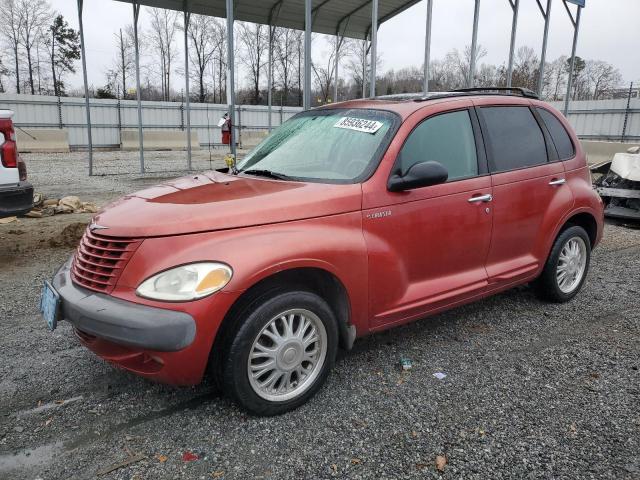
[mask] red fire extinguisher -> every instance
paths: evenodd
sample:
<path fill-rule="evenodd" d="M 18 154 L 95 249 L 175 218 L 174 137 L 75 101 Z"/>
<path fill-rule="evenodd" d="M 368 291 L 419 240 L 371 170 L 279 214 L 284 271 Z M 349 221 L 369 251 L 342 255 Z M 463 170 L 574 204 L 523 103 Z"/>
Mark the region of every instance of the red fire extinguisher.
<path fill-rule="evenodd" d="M 231 120 L 228 113 L 225 113 L 220 120 L 219 125 L 221 127 L 222 135 L 222 143 L 225 145 L 231 145 L 231 133 L 232 125 Z"/>

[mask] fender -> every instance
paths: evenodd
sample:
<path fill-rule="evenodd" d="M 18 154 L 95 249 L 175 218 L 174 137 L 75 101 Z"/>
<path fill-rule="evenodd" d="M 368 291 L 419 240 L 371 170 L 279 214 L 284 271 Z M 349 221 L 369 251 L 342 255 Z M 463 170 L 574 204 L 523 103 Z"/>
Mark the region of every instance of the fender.
<path fill-rule="evenodd" d="M 260 281 L 276 273 L 295 268 L 319 268 L 333 274 L 345 287 L 351 306 L 351 322 L 356 328 L 358 336 L 368 333 L 367 251 L 362 232 L 361 211 L 277 224 L 179 236 L 151 238 L 144 240 L 124 270 L 118 284 L 118 290 L 127 289 L 135 290 L 142 281 L 161 271 L 185 264 L 201 261 L 213 261 L 227 263 L 233 270 L 233 278 L 221 292 L 236 297 Z M 215 295 L 199 301 L 204 303 L 213 302 Z M 220 322 L 226 312 L 215 311 Z"/>

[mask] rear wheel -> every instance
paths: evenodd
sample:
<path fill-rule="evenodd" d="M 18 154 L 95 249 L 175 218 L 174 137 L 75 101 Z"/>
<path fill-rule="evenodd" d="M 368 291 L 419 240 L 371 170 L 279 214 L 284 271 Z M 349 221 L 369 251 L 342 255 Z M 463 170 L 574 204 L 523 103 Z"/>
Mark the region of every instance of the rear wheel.
<path fill-rule="evenodd" d="M 542 273 L 535 283 L 536 292 L 541 299 L 556 302 L 566 302 L 575 296 L 580 290 L 586 278 L 590 262 L 591 247 L 589 237 L 585 230 L 578 226 L 573 226 L 562 231 L 555 241 Z"/>
<path fill-rule="evenodd" d="M 313 293 L 301 291 L 275 293 L 255 306 L 248 314 L 230 341 L 224 361 L 223 372 L 224 391 L 229 394 L 243 407 L 253 413 L 261 415 L 275 415 L 289 411 L 304 403 L 316 393 L 325 381 L 334 362 L 337 350 L 338 338 L 336 320 L 331 309 L 323 299 Z"/>

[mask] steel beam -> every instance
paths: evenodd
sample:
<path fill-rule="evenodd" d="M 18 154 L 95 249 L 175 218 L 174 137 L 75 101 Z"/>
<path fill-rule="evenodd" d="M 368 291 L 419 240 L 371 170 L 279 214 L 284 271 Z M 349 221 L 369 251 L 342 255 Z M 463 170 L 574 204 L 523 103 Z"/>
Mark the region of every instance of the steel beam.
<path fill-rule="evenodd" d="M 540 97 L 542 97 L 543 84 L 544 80 L 544 73 L 546 61 L 546 56 L 548 39 L 550 18 L 551 6 L 551 0 L 547 0 L 547 4 L 546 11 L 543 10 L 541 5 L 540 0 L 536 0 L 540 9 L 542 14 L 545 21 L 541 57 L 539 71 L 539 75 L 537 88 L 537 92 Z"/>
<path fill-rule="evenodd" d="M 86 58 L 83 24 L 83 0 L 78 0 L 77 3 L 79 22 L 79 28 L 81 47 L 82 63 L 84 86 L 85 103 L 88 138 L 89 166 L 88 164 L 89 172 L 89 176 L 93 176 L 93 149 L 91 125 L 90 105 L 88 83 L 87 75 Z"/>
<path fill-rule="evenodd" d="M 509 57 L 508 62 L 507 79 L 506 86 L 511 88 L 512 84 L 513 67 L 515 48 L 517 29 L 518 16 L 519 10 L 520 0 L 516 0 L 513 3 L 512 0 L 508 0 L 510 5 L 512 8 L 512 24 L 510 46 Z"/>
<path fill-rule="evenodd" d="M 184 0 L 183 4 L 184 22 L 184 43 L 185 65 L 185 87 L 186 109 L 187 144 L 187 162 L 188 170 L 192 170 L 192 155 L 191 132 L 191 118 L 190 95 L 189 63 L 188 46 L 188 31 L 190 20 L 189 4 L 188 0 Z"/>
<path fill-rule="evenodd" d="M 427 12 L 426 16 L 425 37 L 424 67 L 424 84 L 423 91 L 426 96 L 429 92 L 430 63 L 431 38 L 432 34 L 432 0 L 427 0 Z"/>
<path fill-rule="evenodd" d="M 377 55 L 377 44 L 378 22 L 378 0 L 372 0 L 372 12 L 371 35 L 371 61 L 370 84 L 370 97 L 376 97 L 376 77 Z"/>
<path fill-rule="evenodd" d="M 474 80 L 476 65 L 477 39 L 479 18 L 480 0 L 475 0 L 474 17 L 472 39 L 471 49 L 470 56 L 470 62 L 467 82 L 469 88 L 474 87 Z"/>
<path fill-rule="evenodd" d="M 227 34 L 227 80 L 228 84 L 227 89 L 227 101 L 229 112 L 229 117 L 231 121 L 230 138 L 230 144 L 231 152 L 234 158 L 234 163 L 236 160 L 236 137 L 234 129 L 235 127 L 235 81 L 234 77 L 235 71 L 234 42 L 234 0 L 226 0 Z M 232 170 L 235 170 L 235 164 L 234 166 Z"/>
<path fill-rule="evenodd" d="M 577 11 L 575 19 L 572 17 L 568 6 L 565 0 L 563 0 L 566 8 L 574 27 L 574 32 L 570 65 L 569 74 L 567 84 L 567 89 L 565 97 L 563 113 L 564 113 L 565 117 L 568 113 L 570 97 L 573 81 L 573 75 L 575 64 L 575 60 L 579 30 L 582 7 L 577 6 Z"/>
<path fill-rule="evenodd" d="M 140 8 L 140 4 L 134 1 L 133 6 L 133 14 L 134 20 L 133 24 L 135 49 L 135 56 L 136 82 L 137 111 L 138 121 L 139 149 L 140 173 L 145 173 L 144 151 L 142 114 L 141 95 L 140 69 L 139 52 L 138 25 L 139 14 Z"/>
<path fill-rule="evenodd" d="M 311 108 L 311 44 L 312 22 L 312 0 L 305 0 L 305 23 L 304 46 L 304 79 L 303 102 L 303 107 L 305 111 Z"/>

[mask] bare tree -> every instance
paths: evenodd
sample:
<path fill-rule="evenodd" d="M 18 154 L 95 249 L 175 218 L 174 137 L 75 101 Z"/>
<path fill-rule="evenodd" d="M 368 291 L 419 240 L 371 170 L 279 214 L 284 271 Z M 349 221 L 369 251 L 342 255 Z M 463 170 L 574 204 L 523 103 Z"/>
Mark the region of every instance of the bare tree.
<path fill-rule="evenodd" d="M 253 90 L 253 103 L 258 105 L 261 101 L 260 96 L 260 84 L 261 72 L 266 64 L 268 45 L 268 27 L 260 24 L 246 23 L 239 24 L 239 42 L 242 49 L 240 55 L 240 60 L 244 64 L 248 71 L 248 77 Z"/>
<path fill-rule="evenodd" d="M 120 28 L 118 33 L 114 34 L 116 42 L 117 53 L 114 62 L 114 68 L 107 73 L 108 81 L 114 85 L 119 85 L 123 98 L 127 98 L 127 80 L 133 73 L 135 66 L 135 39 L 132 25 L 127 25 L 124 29 Z"/>
<path fill-rule="evenodd" d="M 23 22 L 19 12 L 19 7 L 16 0 L 5 0 L 0 9 L 0 30 L 3 37 L 12 51 L 14 64 L 14 70 L 16 82 L 16 90 L 18 94 L 21 93 L 20 74 L 20 63 L 19 65 L 20 56 L 21 34 L 23 26 Z"/>
<path fill-rule="evenodd" d="M 21 44 L 24 48 L 27 58 L 29 82 L 31 93 L 35 95 L 35 90 L 33 56 L 35 46 L 43 41 L 42 33 L 45 29 L 52 16 L 50 6 L 46 0 L 20 0 L 18 6 L 18 10 L 21 20 L 22 27 L 20 31 L 20 36 Z"/>
<path fill-rule="evenodd" d="M 191 73 L 198 82 L 199 94 L 199 101 L 204 103 L 206 95 L 205 77 L 209 64 L 212 60 L 216 51 L 216 47 L 213 41 L 213 25 L 214 21 L 213 17 L 201 15 L 192 15 L 189 24 L 187 32 L 192 46 L 189 50 L 189 59 L 196 69 Z"/>
<path fill-rule="evenodd" d="M 591 98 L 595 100 L 602 99 L 614 88 L 622 82 L 622 77 L 618 69 L 606 62 L 598 60 L 595 61 L 589 60 L 586 63 L 586 67 L 585 71 L 590 83 Z"/>
<path fill-rule="evenodd" d="M 512 78 L 512 85 L 516 87 L 523 87 L 535 91 L 537 87 L 539 72 L 539 59 L 535 52 L 531 47 L 526 46 L 522 46 L 517 49 L 514 60 L 514 66 Z"/>
<path fill-rule="evenodd" d="M 177 54 L 174 45 L 175 36 L 179 27 L 178 24 L 178 12 L 171 11 L 166 9 L 148 8 L 147 11 L 151 18 L 149 39 L 151 44 L 160 58 L 161 91 L 163 100 L 170 101 L 170 81 L 172 70 L 172 63 Z"/>
<path fill-rule="evenodd" d="M 218 97 L 220 103 L 224 103 L 224 99 L 226 95 L 226 83 L 227 79 L 226 66 L 227 50 L 226 27 L 224 23 L 214 19 L 212 24 L 211 35 L 214 48 L 213 58 L 211 63 L 214 99 L 214 104 L 216 100 L 216 81 L 218 85 Z"/>

